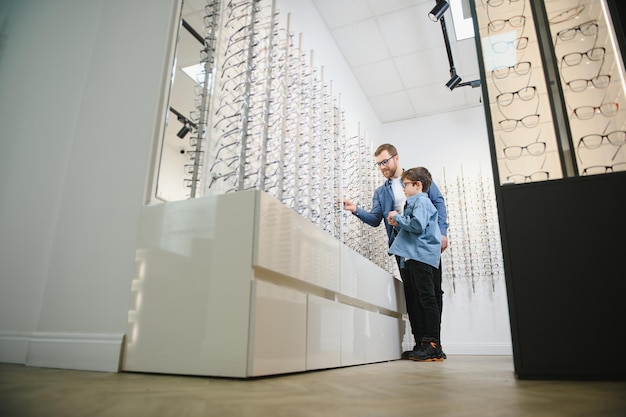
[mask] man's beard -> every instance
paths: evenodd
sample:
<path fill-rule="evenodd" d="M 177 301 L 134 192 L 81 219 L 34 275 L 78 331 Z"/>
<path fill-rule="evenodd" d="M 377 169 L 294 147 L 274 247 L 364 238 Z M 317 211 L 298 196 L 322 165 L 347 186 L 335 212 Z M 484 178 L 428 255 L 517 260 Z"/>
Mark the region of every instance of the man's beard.
<path fill-rule="evenodd" d="M 388 171 L 388 175 L 387 173 L 386 178 L 390 179 L 394 177 L 397 170 L 397 165 L 393 170 L 389 169 Z"/>

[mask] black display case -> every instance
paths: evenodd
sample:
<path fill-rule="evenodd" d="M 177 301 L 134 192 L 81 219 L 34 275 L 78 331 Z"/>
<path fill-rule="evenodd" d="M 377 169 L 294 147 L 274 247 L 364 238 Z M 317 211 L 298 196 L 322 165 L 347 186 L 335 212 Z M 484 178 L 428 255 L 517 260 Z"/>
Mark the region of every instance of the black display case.
<path fill-rule="evenodd" d="M 473 15 L 498 206 L 512 335 L 515 373 L 521 379 L 626 379 L 626 358 L 621 353 L 621 329 L 626 318 L 624 253 L 626 236 L 626 204 L 622 195 L 626 187 L 626 102 L 622 50 L 624 43 L 623 29 L 618 17 L 624 6 L 607 0 L 469 0 Z"/>

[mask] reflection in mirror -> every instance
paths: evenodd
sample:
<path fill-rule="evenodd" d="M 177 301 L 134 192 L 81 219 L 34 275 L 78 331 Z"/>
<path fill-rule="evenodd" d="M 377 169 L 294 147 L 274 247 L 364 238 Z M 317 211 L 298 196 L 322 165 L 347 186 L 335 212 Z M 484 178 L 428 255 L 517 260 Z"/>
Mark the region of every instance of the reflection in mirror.
<path fill-rule="evenodd" d="M 202 52 L 204 48 L 204 40 L 201 34 L 204 23 L 199 12 L 204 10 L 207 0 L 184 0 L 183 2 L 174 65 L 170 87 L 169 110 L 161 145 L 156 178 L 156 198 L 161 201 L 176 201 L 186 199 L 191 197 L 197 183 L 198 169 L 202 162 L 195 153 L 200 152 L 199 146 L 199 113 L 197 108 L 201 101 L 204 77 L 204 66 L 202 60 Z"/>

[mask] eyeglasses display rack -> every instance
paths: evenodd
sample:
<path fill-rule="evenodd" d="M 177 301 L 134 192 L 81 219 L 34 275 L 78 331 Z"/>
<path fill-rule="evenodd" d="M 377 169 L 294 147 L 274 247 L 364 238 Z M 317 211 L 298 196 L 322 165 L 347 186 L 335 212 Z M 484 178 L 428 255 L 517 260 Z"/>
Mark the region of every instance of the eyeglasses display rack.
<path fill-rule="evenodd" d="M 626 112 L 624 66 L 607 6 L 603 0 L 572 1 L 568 0 L 553 0 L 542 2 L 527 0 L 477 0 L 475 4 L 476 24 L 479 35 L 483 69 L 500 184 L 514 184 L 559 179 L 565 177 L 601 174 L 626 170 Z"/>
<path fill-rule="evenodd" d="M 621 49 L 625 42 L 620 18 L 625 5 L 612 0 L 470 0 L 476 38 L 499 221 L 516 375 L 523 379 L 626 379 L 626 359 L 621 357 L 604 364 L 591 360 L 583 352 L 586 340 L 598 342 L 603 346 L 619 345 L 615 324 L 624 319 L 622 295 L 626 288 L 623 278 L 623 237 L 626 233 L 626 205 L 619 196 L 626 187 L 626 111 L 624 64 Z"/>

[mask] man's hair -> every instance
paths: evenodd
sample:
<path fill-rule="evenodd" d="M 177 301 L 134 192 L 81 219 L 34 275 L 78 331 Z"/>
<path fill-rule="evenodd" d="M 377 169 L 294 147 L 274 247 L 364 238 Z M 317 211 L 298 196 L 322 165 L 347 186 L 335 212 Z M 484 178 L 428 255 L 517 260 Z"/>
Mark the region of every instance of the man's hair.
<path fill-rule="evenodd" d="M 397 155 L 398 153 L 396 147 L 388 143 L 386 144 L 379 145 L 374 154 L 374 157 L 380 155 L 383 151 L 387 150 L 390 155 L 390 156 Z"/>
<path fill-rule="evenodd" d="M 422 183 L 423 192 L 427 192 L 432 184 L 432 178 L 430 172 L 426 168 L 422 167 L 416 167 L 406 170 L 402 175 L 402 180 L 414 182 L 419 181 Z"/>

